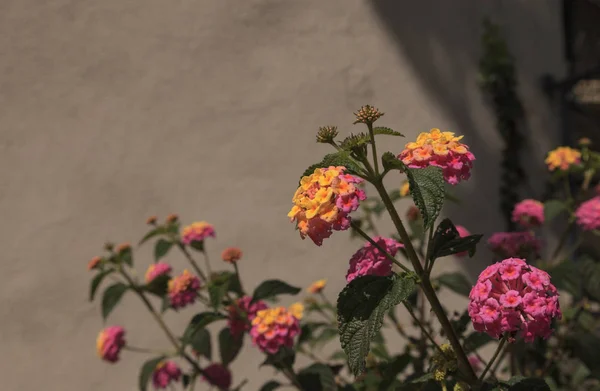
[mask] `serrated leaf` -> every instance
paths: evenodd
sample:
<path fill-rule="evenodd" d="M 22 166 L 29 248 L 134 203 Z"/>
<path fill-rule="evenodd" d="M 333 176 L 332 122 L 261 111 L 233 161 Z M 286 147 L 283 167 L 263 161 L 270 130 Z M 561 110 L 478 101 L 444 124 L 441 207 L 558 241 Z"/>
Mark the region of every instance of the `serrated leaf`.
<path fill-rule="evenodd" d="M 277 369 L 282 369 L 292 367 L 295 362 L 296 354 L 294 350 L 286 346 L 281 346 L 277 353 L 267 355 L 267 357 L 260 366 L 272 366 Z"/>
<path fill-rule="evenodd" d="M 154 255 L 155 261 L 158 261 L 167 255 L 167 254 L 173 245 L 173 242 L 164 239 L 160 239 L 156 242 L 154 250 Z"/>
<path fill-rule="evenodd" d="M 472 235 L 465 237 L 460 237 L 459 233 L 451 220 L 446 218 L 438 225 L 433 238 L 433 243 L 431 259 L 434 259 L 450 255 L 468 252 L 471 257 L 474 255 L 477 244 L 484 235 Z"/>
<path fill-rule="evenodd" d="M 376 135 L 387 135 L 405 137 L 402 133 L 395 131 L 390 128 L 384 127 L 374 127 L 372 132 Z"/>
<path fill-rule="evenodd" d="M 114 269 L 109 269 L 100 272 L 96 274 L 96 275 L 92 280 L 90 284 L 89 299 L 89 301 L 93 301 L 95 297 L 96 292 L 104 278 L 114 272 Z"/>
<path fill-rule="evenodd" d="M 332 370 L 327 365 L 319 363 L 315 363 L 306 368 L 305 368 L 298 372 L 297 376 L 299 382 L 305 390 L 318 391 L 336 391 L 337 387 Z"/>
<path fill-rule="evenodd" d="M 220 331 L 218 338 L 219 340 L 219 350 L 222 364 L 227 367 L 237 356 L 240 352 L 243 346 L 244 336 L 245 334 L 243 333 L 238 336 L 233 336 L 229 328 L 225 328 Z"/>
<path fill-rule="evenodd" d="M 447 273 L 440 275 L 436 280 L 442 285 L 461 295 L 468 297 L 472 287 L 472 285 L 466 277 L 465 275 L 459 272 L 455 272 L 451 273 Z"/>
<path fill-rule="evenodd" d="M 351 151 L 357 147 L 360 147 L 361 145 L 370 144 L 371 140 L 369 135 L 364 133 L 360 133 L 356 134 L 352 134 L 344 139 L 340 144 L 340 148 L 346 151 Z"/>
<path fill-rule="evenodd" d="M 255 290 L 252 297 L 252 302 L 256 302 L 258 300 L 262 300 L 273 297 L 283 294 L 295 295 L 299 293 L 302 289 L 290 285 L 280 280 L 274 279 L 270 280 L 267 280 L 260 284 Z"/>
<path fill-rule="evenodd" d="M 546 222 L 550 222 L 564 211 L 566 211 L 567 207 L 565 203 L 559 200 L 554 199 L 544 202 L 544 218 Z"/>
<path fill-rule="evenodd" d="M 168 290 L 168 283 L 171 277 L 168 275 L 160 275 L 155 277 L 151 282 L 143 286 L 143 289 L 161 298 L 165 296 Z"/>
<path fill-rule="evenodd" d="M 149 382 L 156 367 L 164 358 L 164 356 L 160 356 L 146 361 L 141 368 L 138 379 L 138 385 L 140 391 L 146 391 Z"/>
<path fill-rule="evenodd" d="M 209 360 L 212 360 L 212 346 L 210 333 L 206 328 L 200 329 L 195 332 L 189 342 L 191 346 L 199 355 L 203 356 Z"/>
<path fill-rule="evenodd" d="M 103 319 L 106 320 L 109 315 L 120 301 L 125 293 L 129 288 L 129 286 L 119 282 L 108 287 L 104 292 L 102 300 L 101 309 Z"/>
<path fill-rule="evenodd" d="M 272 391 L 282 386 L 282 384 L 276 381 L 274 381 L 272 380 L 262 385 L 259 391 Z"/>
<path fill-rule="evenodd" d="M 385 171 L 395 170 L 399 170 L 403 173 L 406 169 L 406 167 L 402 161 L 397 158 L 393 153 L 389 152 L 384 152 L 386 153 L 383 153 L 381 158 L 383 167 Z"/>
<path fill-rule="evenodd" d="M 433 225 L 443 207 L 445 197 L 444 180 L 441 168 L 430 166 L 429 167 L 416 169 L 412 168 L 408 168 L 406 172 L 409 182 L 411 191 L 411 195 L 415 204 L 419 209 L 424 223 L 424 229 L 426 230 Z"/>
<path fill-rule="evenodd" d="M 361 169 L 359 165 L 351 158 L 349 152 L 345 151 L 340 151 L 342 152 L 338 152 L 326 155 L 325 156 L 322 161 L 309 167 L 309 168 L 305 170 L 301 177 L 308 176 L 314 173 L 315 169 L 320 168 L 327 168 L 330 166 L 342 166 L 346 167 L 348 173 L 353 174 L 360 173 Z"/>
<path fill-rule="evenodd" d="M 195 315 L 191 320 L 185 330 L 183 335 L 183 339 L 185 343 L 190 343 L 193 338 L 195 338 L 195 334 L 200 330 L 212 323 L 221 320 L 228 318 L 220 313 L 212 312 L 203 312 Z"/>
<path fill-rule="evenodd" d="M 408 276 L 395 276 L 384 277 L 368 275 L 356 278 L 348 284 L 340 294 L 337 305 L 338 313 L 338 321 L 341 345 L 348 356 L 348 363 L 351 371 L 356 375 L 365 371 L 365 359 L 369 351 L 371 341 L 376 335 L 382 326 L 384 316 L 390 309 L 408 298 L 415 288 L 415 279 Z"/>

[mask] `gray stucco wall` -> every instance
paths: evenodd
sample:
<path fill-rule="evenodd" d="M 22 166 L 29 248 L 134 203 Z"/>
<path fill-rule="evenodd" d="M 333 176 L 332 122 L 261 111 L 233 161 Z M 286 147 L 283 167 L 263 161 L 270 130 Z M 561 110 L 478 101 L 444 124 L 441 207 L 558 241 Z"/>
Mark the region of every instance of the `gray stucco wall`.
<path fill-rule="evenodd" d="M 314 143 L 314 133 L 319 125 L 336 124 L 347 133 L 352 127 L 352 111 L 369 102 L 387 112 L 381 122 L 411 136 L 435 126 L 462 133 L 478 159 L 472 180 L 457 189 L 470 207 L 460 212 L 453 207 L 447 212 L 474 232 L 489 233 L 498 228 L 497 192 L 498 142 L 492 119 L 475 83 L 482 18 L 487 14 L 503 24 L 517 62 L 532 140 L 527 153 L 539 162 L 557 135 L 557 121 L 537 87 L 541 73 L 562 74 L 560 9 L 558 0 L 469 1 L 327 0 L 121 0 L 87 1 L 65 0 L 5 0 L 0 3 L 0 199 L 2 250 L 0 281 L 0 375 L 3 390 L 134 390 L 141 357 L 126 353 L 120 365 L 108 366 L 95 358 L 95 337 L 102 324 L 97 306 L 86 301 L 89 276 L 85 269 L 87 261 L 99 252 L 104 241 L 136 241 L 142 233 L 146 216 L 179 213 L 186 223 L 205 219 L 216 226 L 218 238 L 208 246 L 215 260 L 223 246 L 238 245 L 246 255 L 240 266 L 248 287 L 267 277 L 285 278 L 302 287 L 320 277 L 329 277 L 331 298 L 342 288 L 348 259 L 360 243 L 350 242 L 347 234 L 336 234 L 320 248 L 300 239 L 286 217 L 298 175 L 328 150 Z M 113 316 L 109 323 L 126 325 L 132 345 L 166 347 L 166 341 L 132 295 Z M 236 383 L 247 376 L 254 391 L 271 370 L 256 371 L 257 353 L 249 347 L 234 366 Z M 182 329 L 193 311 L 167 318 L 172 326 Z M 405 140 L 389 139 L 379 148 L 399 152 Z M 143 249 L 138 256 L 141 272 L 150 261 L 150 249 Z M 447 264 L 448 269 L 468 263 L 477 271 L 476 260 Z M 173 256 L 173 263 L 181 270 L 184 260 Z"/>

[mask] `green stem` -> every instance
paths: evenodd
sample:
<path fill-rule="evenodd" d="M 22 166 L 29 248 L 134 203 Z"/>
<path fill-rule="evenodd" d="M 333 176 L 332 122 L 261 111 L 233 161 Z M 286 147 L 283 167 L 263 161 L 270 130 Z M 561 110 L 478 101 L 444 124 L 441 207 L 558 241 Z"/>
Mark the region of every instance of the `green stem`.
<path fill-rule="evenodd" d="M 425 259 L 425 269 L 428 276 L 430 274 L 432 269 L 433 269 L 434 260 L 430 259 L 431 257 L 432 245 L 432 241 L 434 228 L 433 223 L 429 230 L 428 237 L 426 254 Z"/>
<path fill-rule="evenodd" d="M 242 296 L 245 296 L 245 292 L 242 285 L 241 279 L 237 262 L 234 262 L 233 264 L 236 277 L 238 281 Z"/>
<path fill-rule="evenodd" d="M 498 357 L 502 350 L 508 338 L 504 337 L 503 337 L 498 346 L 494 354 L 491 359 L 486 366 L 479 378 L 480 382 L 484 380 L 487 373 L 490 369 L 492 366 L 494 362 Z"/>
<path fill-rule="evenodd" d="M 421 280 L 420 285 L 434 312 L 452 347 L 457 356 L 458 364 L 465 376 L 468 383 L 474 385 L 477 381 L 477 377 L 472 368 L 457 336 L 447 316 L 427 275 L 416 252 L 408 234 L 397 211 L 394 206 L 381 180 L 379 179 L 373 183 L 389 213 L 392 220 L 404 245 L 408 257 L 411 262 L 416 273 Z"/>
<path fill-rule="evenodd" d="M 383 254 L 391 261 L 402 269 L 406 272 L 412 272 L 407 267 L 403 265 L 391 255 L 376 242 L 367 234 L 353 221 L 351 221 L 351 225 L 353 229 L 357 232 Z"/>
<path fill-rule="evenodd" d="M 417 318 L 409 304 L 403 302 L 404 305 L 407 310 L 413 319 L 419 327 L 423 335 L 426 336 L 433 345 L 438 351 L 444 355 L 446 355 L 445 354 L 441 348 L 437 343 L 418 318 Z"/>
<path fill-rule="evenodd" d="M 137 347 L 129 345 L 124 345 L 123 349 L 133 352 L 140 353 L 149 353 L 159 355 L 169 356 L 173 356 L 174 355 L 172 352 L 168 352 L 160 351 L 149 349 Z"/>
<path fill-rule="evenodd" d="M 205 260 L 206 267 L 208 275 L 208 281 L 211 281 L 213 275 L 210 263 L 209 257 L 205 249 L 202 252 L 204 256 Z"/>
<path fill-rule="evenodd" d="M 372 158 L 374 165 L 374 171 L 377 177 L 378 175 L 379 177 L 379 165 L 377 152 L 376 145 L 375 137 L 372 123 L 368 122 L 367 125 L 369 132 L 371 140 L 372 152 Z"/>
<path fill-rule="evenodd" d="M 196 272 L 204 282 L 207 282 L 208 280 L 205 275 L 199 267 L 198 265 L 189 252 L 183 243 L 182 243 L 178 241 L 177 244 L 180 249 L 181 250 Z"/>

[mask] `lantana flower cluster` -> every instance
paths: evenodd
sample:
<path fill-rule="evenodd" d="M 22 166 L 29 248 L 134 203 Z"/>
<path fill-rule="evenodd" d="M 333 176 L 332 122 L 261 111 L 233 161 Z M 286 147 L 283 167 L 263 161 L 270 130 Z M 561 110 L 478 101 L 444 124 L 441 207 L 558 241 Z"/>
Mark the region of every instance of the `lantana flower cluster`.
<path fill-rule="evenodd" d="M 292 222 L 296 221 L 302 240 L 307 236 L 316 244 L 320 246 L 325 238 L 330 237 L 333 230 L 341 231 L 350 228 L 350 213 L 358 208 L 359 202 L 367 199 L 364 191 L 357 186 L 363 179 L 345 173 L 345 167 L 340 166 L 336 167 L 332 166 L 326 168 L 316 168 L 314 173 L 301 179 L 300 185 L 293 198 L 294 205 L 288 215 Z"/>
<path fill-rule="evenodd" d="M 182 274 L 171 279 L 168 284 L 168 294 L 172 308 L 178 309 L 194 303 L 197 297 L 198 291 L 201 287 L 201 283 L 198 277 L 190 273 L 188 270 L 184 270 Z"/>
<path fill-rule="evenodd" d="M 596 196 L 582 203 L 577 209 L 575 213 L 576 221 L 578 226 L 585 231 L 591 231 L 596 230 L 600 228 L 600 196 Z"/>
<path fill-rule="evenodd" d="M 387 276 L 392 273 L 392 261 L 376 247 L 371 244 L 371 242 L 368 242 L 352 256 L 350 260 L 350 266 L 346 276 L 346 279 L 348 283 L 360 276 L 368 275 Z M 396 256 L 398 249 L 405 247 L 394 239 L 379 237 L 372 238 L 382 249 L 392 256 Z"/>
<path fill-rule="evenodd" d="M 554 318 L 561 318 L 557 289 L 550 283 L 550 277 L 547 273 L 528 264 L 523 259 L 515 258 L 508 258 L 485 269 L 479 276 L 476 284 L 472 289 L 469 296 L 470 300 L 468 311 L 473 323 L 475 330 L 486 333 L 495 339 L 508 332 L 513 338 L 519 335 L 527 342 L 531 342 L 537 337 L 547 338 L 552 334 L 551 323 Z"/>
<path fill-rule="evenodd" d="M 154 387 L 158 389 L 166 389 L 171 383 L 178 382 L 181 377 L 182 372 L 178 365 L 174 361 L 169 360 L 165 361 L 161 361 L 156 367 L 152 374 L 152 382 Z"/>
<path fill-rule="evenodd" d="M 561 146 L 549 152 L 547 157 L 545 161 L 550 171 L 557 171 L 555 170 L 566 171 L 572 166 L 579 164 L 581 161 L 581 152 L 578 150 L 569 147 Z"/>
<path fill-rule="evenodd" d="M 126 344 L 124 337 L 125 335 L 125 331 L 123 327 L 119 326 L 109 326 L 102 330 L 99 334 L 96 341 L 97 355 L 105 361 L 112 363 L 118 362 L 119 358 L 120 352 Z"/>
<path fill-rule="evenodd" d="M 294 316 L 292 312 L 283 307 L 278 307 L 259 310 L 252 322 L 252 327 L 250 331 L 250 335 L 254 344 L 263 352 L 270 354 L 275 354 L 282 346 L 292 347 L 294 343 L 294 337 L 300 333 L 299 319 Z"/>
<path fill-rule="evenodd" d="M 267 305 L 263 301 L 259 300 L 252 302 L 252 297 L 248 296 L 244 296 L 236 300 L 235 305 L 230 305 L 228 308 L 228 325 L 230 332 L 234 337 L 238 337 L 246 331 L 250 329 L 250 322 L 255 318 L 258 311 L 266 309 Z"/>
<path fill-rule="evenodd" d="M 200 221 L 187 226 L 182 229 L 181 238 L 183 243 L 187 245 L 191 244 L 193 242 L 200 242 L 204 241 L 207 237 L 215 237 L 216 235 L 214 228 L 212 225 L 204 221 Z"/>
<path fill-rule="evenodd" d="M 531 231 L 524 231 L 522 232 L 498 232 L 491 235 L 487 243 L 491 250 L 503 258 L 516 257 L 526 257 L 529 255 L 538 255 L 541 249 L 541 242 Z"/>
<path fill-rule="evenodd" d="M 203 379 L 220 390 L 229 390 L 232 383 L 232 375 L 230 371 L 224 366 L 218 363 L 214 363 L 207 366 L 204 370 L 206 376 L 203 376 Z"/>
<path fill-rule="evenodd" d="M 145 282 L 150 283 L 159 276 L 163 275 L 167 275 L 172 272 L 172 268 L 169 264 L 162 262 L 158 262 L 150 265 L 147 270 L 145 274 Z"/>
<path fill-rule="evenodd" d="M 545 219 L 544 212 L 544 205 L 542 202 L 532 199 L 526 199 L 516 204 L 512 213 L 512 221 L 518 224 L 524 228 L 532 228 L 540 226 L 544 223 Z"/>
<path fill-rule="evenodd" d="M 472 166 L 475 157 L 469 150 L 468 146 L 460 142 L 463 136 L 455 136 L 453 132 L 443 132 L 438 129 L 431 129 L 431 132 L 422 132 L 417 138 L 416 142 L 410 142 L 405 145 L 405 149 L 397 157 L 410 168 L 424 168 L 430 166 L 442 167 L 444 178 L 450 184 L 455 185 L 461 181 L 469 179 Z"/>

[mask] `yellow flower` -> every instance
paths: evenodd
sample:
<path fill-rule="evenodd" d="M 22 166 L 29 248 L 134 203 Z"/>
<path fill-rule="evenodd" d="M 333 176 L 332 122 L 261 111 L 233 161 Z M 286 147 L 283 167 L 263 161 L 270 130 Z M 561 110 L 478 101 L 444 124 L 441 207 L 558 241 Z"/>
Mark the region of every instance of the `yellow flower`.
<path fill-rule="evenodd" d="M 408 181 L 404 181 L 401 186 L 400 189 L 400 195 L 401 197 L 405 197 L 409 195 L 410 193 L 410 185 Z"/>
<path fill-rule="evenodd" d="M 558 169 L 563 171 L 568 169 L 572 165 L 580 163 L 581 156 L 581 152 L 575 149 L 568 147 L 559 147 L 554 150 L 549 152 L 545 162 L 551 172 Z"/>
<path fill-rule="evenodd" d="M 304 306 L 300 301 L 289 306 L 288 310 L 296 319 L 301 320 L 303 316 L 304 308 Z M 284 316 L 285 318 L 285 315 L 281 315 Z"/>
<path fill-rule="evenodd" d="M 327 280 L 326 279 L 322 279 L 314 282 L 307 288 L 307 291 L 312 294 L 320 293 L 325 287 L 326 285 Z"/>

